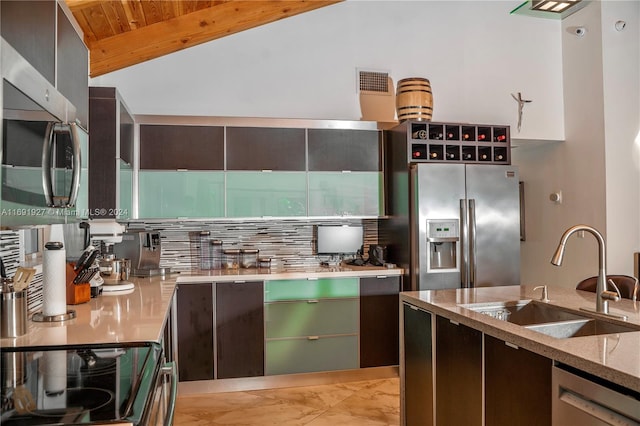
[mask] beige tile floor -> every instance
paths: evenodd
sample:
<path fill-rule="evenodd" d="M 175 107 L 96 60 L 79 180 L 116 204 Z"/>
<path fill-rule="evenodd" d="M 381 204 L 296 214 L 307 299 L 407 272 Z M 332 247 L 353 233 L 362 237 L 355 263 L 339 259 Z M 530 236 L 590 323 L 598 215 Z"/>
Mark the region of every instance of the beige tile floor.
<path fill-rule="evenodd" d="M 232 425 L 323 426 L 364 426 L 399 425 L 399 378 L 386 379 L 313 386 L 250 391 L 179 396 L 177 400 L 174 422 L 177 426 Z"/>

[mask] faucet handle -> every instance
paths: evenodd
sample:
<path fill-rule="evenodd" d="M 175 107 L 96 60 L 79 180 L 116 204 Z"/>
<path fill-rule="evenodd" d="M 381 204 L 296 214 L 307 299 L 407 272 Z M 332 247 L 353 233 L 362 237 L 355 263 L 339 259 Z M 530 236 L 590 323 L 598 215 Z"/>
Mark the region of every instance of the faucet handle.
<path fill-rule="evenodd" d="M 549 302 L 550 300 L 548 297 L 548 290 L 547 285 L 544 285 L 540 286 L 535 286 L 533 290 L 535 291 L 539 289 L 542 289 L 542 294 L 540 300 L 544 302 Z"/>
<path fill-rule="evenodd" d="M 604 301 L 610 300 L 614 301 L 618 301 L 622 298 L 619 295 L 612 291 L 606 290 L 601 293 L 601 296 Z"/>
<path fill-rule="evenodd" d="M 609 278 L 607 281 L 608 283 L 609 284 L 614 288 L 618 298 L 622 298 L 621 294 L 619 289 L 613 280 Z"/>

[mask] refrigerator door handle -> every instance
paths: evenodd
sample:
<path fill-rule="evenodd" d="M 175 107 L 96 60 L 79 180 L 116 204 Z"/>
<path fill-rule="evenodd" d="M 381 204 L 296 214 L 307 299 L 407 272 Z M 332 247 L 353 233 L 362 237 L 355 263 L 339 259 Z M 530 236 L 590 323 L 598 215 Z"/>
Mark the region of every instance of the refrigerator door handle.
<path fill-rule="evenodd" d="M 466 247 L 467 247 L 466 243 L 468 238 L 468 226 L 466 204 L 465 199 L 460 199 L 460 224 L 461 228 L 460 237 L 460 246 L 459 250 L 461 258 L 460 261 L 460 268 L 461 288 L 467 288 L 470 286 L 468 273 L 469 269 L 468 258 Z"/>
<path fill-rule="evenodd" d="M 469 199 L 468 202 L 469 208 L 468 212 L 469 240 L 469 287 L 475 287 L 476 269 L 476 212 L 475 199 Z"/>

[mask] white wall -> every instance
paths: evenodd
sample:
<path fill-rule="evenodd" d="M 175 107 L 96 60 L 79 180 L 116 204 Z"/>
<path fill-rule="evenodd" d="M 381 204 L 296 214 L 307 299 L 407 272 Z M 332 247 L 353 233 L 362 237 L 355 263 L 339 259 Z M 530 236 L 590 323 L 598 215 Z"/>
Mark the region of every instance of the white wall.
<path fill-rule="evenodd" d="M 634 271 L 632 253 L 640 249 L 640 152 L 640 45 L 640 1 L 626 1 L 624 2 L 602 2 L 602 22 L 604 94 L 604 114 L 606 157 L 606 184 L 608 267 L 611 273 L 625 273 L 632 276 Z M 627 22 L 623 31 L 615 30 L 615 23 L 620 20 Z"/>
<path fill-rule="evenodd" d="M 638 54 L 640 41 L 638 24 L 640 2 L 607 1 L 596 2 L 562 21 L 563 63 L 566 142 L 527 151 L 514 150 L 514 162 L 520 165 L 522 179 L 527 183 L 527 242 L 522 245 L 522 283 L 539 283 L 572 287 L 580 280 L 598 273 L 597 243 L 589 233 L 582 239 L 574 237 L 569 241 L 563 266 L 559 268 L 550 265 L 549 261 L 563 231 L 574 224 L 582 223 L 597 227 L 607 239 L 608 274 L 633 274 L 633 252 L 639 248 L 638 228 L 639 206 L 638 190 L 640 179 L 634 142 L 640 124 L 639 89 L 640 62 Z M 549 194 L 562 189 L 564 200 L 560 205 L 550 202 Z M 618 32 L 612 27 L 617 19 L 628 21 L 624 32 Z M 585 37 L 576 37 L 574 31 L 579 25 L 588 29 Z"/>
<path fill-rule="evenodd" d="M 557 77 L 561 72 L 560 22 L 556 21 L 508 15 L 520 1 L 347 1 L 250 30 L 92 79 L 91 85 L 117 86 L 134 114 L 164 114 L 334 119 L 359 120 L 361 115 L 356 88 L 356 68 L 387 70 L 394 82 L 407 77 L 429 77 L 434 94 L 434 121 L 454 121 L 501 124 L 515 126 L 517 120 L 517 105 L 510 94 L 520 92 L 534 102 L 526 106 L 525 119 L 520 137 L 562 139 L 564 134 L 562 119 L 562 82 Z"/>

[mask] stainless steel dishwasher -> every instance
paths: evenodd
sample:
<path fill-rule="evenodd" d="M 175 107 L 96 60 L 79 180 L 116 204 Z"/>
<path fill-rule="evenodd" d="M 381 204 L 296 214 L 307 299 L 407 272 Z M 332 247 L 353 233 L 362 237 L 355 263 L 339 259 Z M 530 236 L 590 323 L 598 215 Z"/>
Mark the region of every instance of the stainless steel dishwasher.
<path fill-rule="evenodd" d="M 640 393 L 621 387 L 598 378 L 571 368 L 560 365 L 553 367 L 552 380 L 553 391 L 552 422 L 553 426 L 566 426 L 570 425 L 593 426 L 608 425 L 625 426 L 629 425 L 640 426 Z"/>

